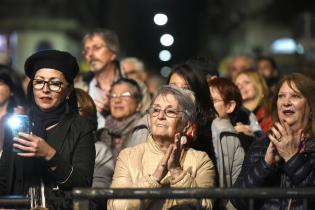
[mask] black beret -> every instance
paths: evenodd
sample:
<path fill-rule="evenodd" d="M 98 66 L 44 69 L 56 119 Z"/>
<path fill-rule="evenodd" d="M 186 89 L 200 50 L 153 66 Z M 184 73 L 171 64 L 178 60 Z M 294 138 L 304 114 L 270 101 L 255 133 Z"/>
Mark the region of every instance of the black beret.
<path fill-rule="evenodd" d="M 36 71 L 42 68 L 49 68 L 57 70 L 63 73 L 65 77 L 66 81 L 73 85 L 73 81 L 75 77 L 78 73 L 79 71 L 79 67 L 75 57 L 73 57 L 70 53 L 62 51 L 54 50 L 44 50 L 42 51 L 36 52 L 36 53 L 32 55 L 26 60 L 24 68 L 26 76 L 27 75 L 30 79 L 34 78 Z"/>

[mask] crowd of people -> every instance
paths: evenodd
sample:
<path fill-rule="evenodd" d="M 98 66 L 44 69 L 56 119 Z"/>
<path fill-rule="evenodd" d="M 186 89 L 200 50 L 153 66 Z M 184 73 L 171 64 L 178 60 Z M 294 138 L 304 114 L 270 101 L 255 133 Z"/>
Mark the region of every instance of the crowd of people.
<path fill-rule="evenodd" d="M 220 76 L 215 65 L 203 57 L 193 57 L 182 63 L 175 64 L 164 84 L 152 89 L 143 61 L 134 57 L 124 58 L 119 62 L 119 39 L 113 31 L 105 30 L 96 30 L 83 37 L 83 54 L 90 68 L 88 74 L 80 74 L 77 60 L 71 53 L 52 49 L 36 52 L 26 60 L 24 69 L 28 84 L 23 91 L 21 79 L 10 66 L 0 65 L 0 195 L 22 195 L 37 200 L 30 205 L 35 208 L 40 206 L 51 210 L 73 209 L 71 190 L 76 187 L 125 188 L 228 188 L 275 187 L 284 188 L 315 187 L 315 97 L 313 93 L 315 82 L 303 74 L 293 73 L 280 77 L 275 61 L 269 57 L 260 57 L 256 61 L 244 55 L 234 57 L 229 63 L 225 77 Z M 215 199 L 195 199 L 95 199 L 90 202 L 90 209 L 128 210 L 147 209 L 153 210 L 186 209 L 212 209 L 241 210 L 249 208 L 247 199 Z M 303 201 L 299 199 L 282 199 L 275 198 L 256 200 L 254 209 L 303 209 Z M 14 115 L 27 115 L 29 119 L 29 132 L 21 131 L 15 137 L 7 121 Z M 308 209 L 315 209 L 315 202 L 310 199 Z M 37 189 L 41 199 L 32 197 Z"/>

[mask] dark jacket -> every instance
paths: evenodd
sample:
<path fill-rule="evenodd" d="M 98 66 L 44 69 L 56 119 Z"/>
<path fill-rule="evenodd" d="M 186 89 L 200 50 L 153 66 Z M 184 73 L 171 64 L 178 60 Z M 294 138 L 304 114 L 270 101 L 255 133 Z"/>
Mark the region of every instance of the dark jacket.
<path fill-rule="evenodd" d="M 241 173 L 233 187 L 243 188 L 266 187 L 294 188 L 301 187 L 315 187 L 315 139 L 307 141 L 304 152 L 296 154 L 287 162 L 282 161 L 273 167 L 268 166 L 264 159 L 267 148 L 269 144 L 269 140 L 265 138 L 266 139 L 254 141 L 245 157 Z M 255 210 L 284 210 L 288 209 L 290 199 L 270 199 L 266 200 L 255 200 Z M 237 209 L 248 209 L 248 200 L 236 199 L 231 201 Z M 302 200 L 300 199 L 292 199 L 291 204 L 291 210 L 303 210 Z M 309 200 L 308 207 L 310 209 L 315 209 L 315 205 L 314 201 Z"/>
<path fill-rule="evenodd" d="M 65 199 L 70 195 L 70 191 L 75 187 L 91 187 L 95 156 L 95 150 L 92 131 L 93 127 L 89 121 L 76 114 L 67 114 L 59 124 L 47 132 L 47 143 L 56 150 L 55 156 L 49 161 L 37 158 L 21 158 L 12 152 L 12 138 L 6 138 L 4 153 L 0 165 L 0 179 L 1 193 L 8 195 L 12 194 L 17 195 L 25 195 L 29 186 L 33 184 L 34 178 L 39 180 L 41 176 L 45 185 L 45 191 L 49 205 L 60 199 L 48 209 L 70 209 L 65 205 L 70 205 L 70 200 L 66 204 Z M 55 170 L 50 170 L 50 166 L 56 166 Z"/>

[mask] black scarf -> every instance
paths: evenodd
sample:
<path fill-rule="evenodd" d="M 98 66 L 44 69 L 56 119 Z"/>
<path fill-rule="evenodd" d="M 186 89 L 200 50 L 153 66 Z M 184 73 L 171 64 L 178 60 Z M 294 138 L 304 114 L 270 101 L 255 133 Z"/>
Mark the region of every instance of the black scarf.
<path fill-rule="evenodd" d="M 47 135 L 46 129 L 51 126 L 59 122 L 62 118 L 66 112 L 67 103 L 66 100 L 65 101 L 61 103 L 58 107 L 52 110 L 48 111 L 42 111 L 35 103 L 33 107 L 32 105 L 31 114 L 31 131 L 36 135 L 45 139 Z"/>

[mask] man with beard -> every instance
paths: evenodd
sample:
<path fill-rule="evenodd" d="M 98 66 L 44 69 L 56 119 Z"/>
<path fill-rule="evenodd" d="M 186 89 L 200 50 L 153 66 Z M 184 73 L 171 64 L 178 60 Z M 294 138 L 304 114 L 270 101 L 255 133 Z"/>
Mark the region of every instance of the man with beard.
<path fill-rule="evenodd" d="M 85 84 L 83 89 L 87 91 L 93 99 L 96 105 L 98 114 L 98 128 L 104 127 L 105 123 L 105 117 L 108 113 L 108 96 L 110 88 L 112 83 L 122 77 L 117 59 L 119 51 L 119 41 L 117 35 L 113 31 L 107 30 L 97 30 L 92 32 L 85 35 L 83 39 L 83 54 L 86 60 L 90 67 L 90 73 L 84 76 L 83 80 Z M 81 88 L 83 86 L 77 86 Z"/>

